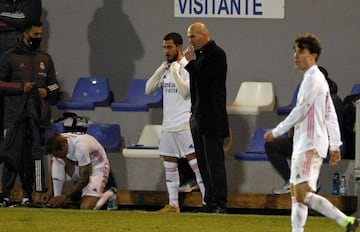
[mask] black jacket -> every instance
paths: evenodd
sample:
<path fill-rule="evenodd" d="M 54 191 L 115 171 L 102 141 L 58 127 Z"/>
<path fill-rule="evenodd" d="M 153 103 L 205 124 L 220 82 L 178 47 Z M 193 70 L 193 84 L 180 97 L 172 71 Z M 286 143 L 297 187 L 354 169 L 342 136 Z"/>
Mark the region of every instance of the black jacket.
<path fill-rule="evenodd" d="M 190 73 L 190 87 L 192 107 L 191 106 L 192 117 L 195 117 L 198 123 L 202 135 L 212 136 L 229 137 L 229 127 L 226 108 L 226 84 L 227 64 L 225 52 L 219 47 L 218 47 L 214 41 L 211 41 L 201 49 L 196 51 L 196 59 L 189 62 L 185 68 Z"/>
<path fill-rule="evenodd" d="M 50 55 L 39 50 L 32 50 L 22 42 L 20 42 L 17 47 L 3 54 L 0 60 L 0 95 L 4 95 L 4 128 L 10 128 L 14 123 L 19 113 L 20 113 L 16 106 L 26 101 L 25 107 L 28 114 L 34 114 L 31 112 L 40 110 L 49 111 L 49 103 L 54 104 L 58 97 L 59 88 L 56 76 L 53 62 Z M 32 93 L 23 93 L 23 86 L 25 82 L 36 82 L 36 88 L 43 88 L 47 89 L 48 94 L 44 101 L 37 96 L 39 95 Z"/>

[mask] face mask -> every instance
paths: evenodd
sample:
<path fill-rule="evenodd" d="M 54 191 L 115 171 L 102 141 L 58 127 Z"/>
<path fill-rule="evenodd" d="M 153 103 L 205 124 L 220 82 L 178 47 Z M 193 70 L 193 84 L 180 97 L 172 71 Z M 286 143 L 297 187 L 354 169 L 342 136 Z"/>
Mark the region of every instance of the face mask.
<path fill-rule="evenodd" d="M 41 40 L 41 36 L 40 38 L 34 38 L 30 36 L 29 35 L 28 43 L 31 48 L 36 49 L 40 47 Z"/>

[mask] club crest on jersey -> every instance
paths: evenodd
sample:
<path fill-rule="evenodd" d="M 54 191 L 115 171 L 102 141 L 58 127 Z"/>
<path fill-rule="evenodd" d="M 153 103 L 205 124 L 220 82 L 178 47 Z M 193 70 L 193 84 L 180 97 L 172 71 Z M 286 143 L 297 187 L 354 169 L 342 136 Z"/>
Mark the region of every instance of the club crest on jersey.
<path fill-rule="evenodd" d="M 45 70 L 45 66 L 44 62 L 40 62 L 40 68 L 41 70 Z"/>

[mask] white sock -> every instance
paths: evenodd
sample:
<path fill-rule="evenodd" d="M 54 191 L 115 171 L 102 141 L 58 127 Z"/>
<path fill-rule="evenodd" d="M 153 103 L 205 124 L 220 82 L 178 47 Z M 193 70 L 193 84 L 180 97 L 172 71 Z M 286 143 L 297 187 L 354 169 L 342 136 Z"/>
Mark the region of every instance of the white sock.
<path fill-rule="evenodd" d="M 188 162 L 193 171 L 195 175 L 196 180 L 203 198 L 204 200 L 205 193 L 205 189 L 201 174 L 198 165 L 197 160 L 196 158 L 189 161 Z"/>
<path fill-rule="evenodd" d="M 305 204 L 297 202 L 295 197 L 293 195 L 291 198 L 292 202 L 291 215 L 292 228 L 292 232 L 303 232 L 307 218 L 308 214 L 308 208 Z"/>
<path fill-rule="evenodd" d="M 329 201 L 325 198 L 312 192 L 308 192 L 305 197 L 304 202 L 306 204 L 312 209 L 313 209 L 327 217 L 336 221 L 339 225 L 343 225 L 346 217 L 347 216 L 338 209 Z"/>
<path fill-rule="evenodd" d="M 180 182 L 179 178 L 178 165 L 176 162 L 172 162 L 164 161 L 165 174 L 166 182 L 167 187 L 169 195 L 169 205 L 175 207 L 179 207 L 178 196 L 178 190 Z"/>
<path fill-rule="evenodd" d="M 65 164 L 63 160 L 57 158 L 53 158 L 55 159 L 52 159 L 52 174 L 53 188 L 54 196 L 61 196 L 62 194 L 63 185 L 65 181 L 66 177 L 65 168 Z"/>
<path fill-rule="evenodd" d="M 115 194 L 110 188 L 109 190 L 108 190 L 104 193 L 102 195 L 97 202 L 95 208 L 94 206 L 94 210 L 100 210 L 102 207 L 109 199 L 111 197 Z"/>

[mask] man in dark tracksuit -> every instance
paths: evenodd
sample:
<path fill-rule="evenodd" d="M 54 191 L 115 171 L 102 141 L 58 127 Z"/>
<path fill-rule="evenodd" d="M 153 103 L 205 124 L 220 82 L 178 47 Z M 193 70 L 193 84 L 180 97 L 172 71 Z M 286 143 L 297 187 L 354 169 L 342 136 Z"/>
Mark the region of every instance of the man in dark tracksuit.
<path fill-rule="evenodd" d="M 42 7 L 41 0 L 0 0 L 0 55 L 12 48 L 14 48 L 20 40 L 23 29 L 25 24 L 28 19 L 35 19 L 40 20 L 42 11 Z M 3 96 L 0 95 L 0 131 L 3 132 L 3 107 L 4 105 L 3 100 Z M 3 133 L 0 133 L 0 142 L 3 138 Z"/>
<path fill-rule="evenodd" d="M 6 135 L 13 135 L 18 125 L 24 127 L 24 131 L 16 134 L 24 138 L 23 145 L 19 147 L 16 153 L 21 154 L 15 167 L 5 162 L 2 182 L 5 205 L 9 203 L 10 191 L 14 185 L 16 179 L 16 175 L 19 174 L 24 192 L 23 200 L 22 204 L 27 204 L 31 202 L 31 196 L 33 189 L 35 167 L 38 170 L 41 158 L 41 125 L 50 122 L 50 109 L 48 103 L 54 103 L 57 98 L 59 87 L 56 78 L 54 66 L 52 59 L 50 55 L 39 50 L 40 43 L 42 35 L 42 26 L 40 21 L 29 21 L 29 23 L 25 26 L 22 39 L 15 48 L 3 54 L 0 61 L 0 94 L 4 96 L 4 119 L 5 137 L 4 142 L 8 141 Z M 11 156 L 16 154 L 6 154 Z"/>
<path fill-rule="evenodd" d="M 213 213 L 223 213 L 226 211 L 227 193 L 227 188 L 226 173 L 224 161 L 224 152 L 223 148 L 224 138 L 229 137 L 229 128 L 226 107 L 226 82 L 227 64 L 225 52 L 210 39 L 207 27 L 202 23 L 198 22 L 191 25 L 188 29 L 187 33 L 190 43 L 193 47 L 185 50 L 185 56 L 189 62 L 185 68 L 190 73 L 190 86 L 192 107 L 191 109 L 192 115 L 190 120 L 190 124 L 197 158 L 199 167 L 205 186 L 205 196 L 204 200 L 206 204 L 203 208 L 203 211 Z"/>

